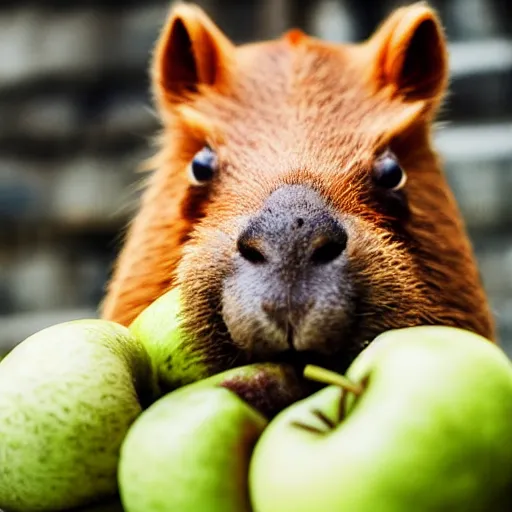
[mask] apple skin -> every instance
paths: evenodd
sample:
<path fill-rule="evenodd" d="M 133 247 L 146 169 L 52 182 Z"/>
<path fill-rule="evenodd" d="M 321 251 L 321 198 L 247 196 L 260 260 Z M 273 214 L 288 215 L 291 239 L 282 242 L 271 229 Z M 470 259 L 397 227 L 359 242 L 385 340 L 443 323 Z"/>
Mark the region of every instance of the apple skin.
<path fill-rule="evenodd" d="M 310 394 L 312 388 L 297 373 L 296 369 L 291 365 L 275 363 L 254 363 L 223 371 L 202 380 L 190 384 L 174 391 L 172 395 L 183 392 L 188 393 L 192 390 L 197 389 L 216 387 L 222 387 L 228 389 L 269 419 L 274 417 L 285 408 Z"/>
<path fill-rule="evenodd" d="M 147 351 L 150 357 L 153 369 L 154 381 L 153 386 L 155 396 L 161 396 L 170 391 L 205 378 L 217 372 L 217 368 L 212 363 L 209 358 L 209 350 L 198 345 L 192 333 L 185 332 L 182 326 L 180 287 L 175 287 L 158 298 L 138 315 L 129 327 L 133 335 L 140 341 Z"/>
<path fill-rule="evenodd" d="M 0 509 L 23 512 L 68 510 L 117 495 L 117 469 L 120 447 L 128 429 L 142 410 L 141 402 L 150 401 L 151 367 L 145 348 L 130 334 L 128 329 L 112 322 L 92 319 L 62 323 L 39 331 L 15 347 L 0 363 Z"/>
<path fill-rule="evenodd" d="M 341 393 L 340 387 L 331 385 L 284 410 L 271 422 L 258 441 L 251 462 L 249 478 L 252 505 L 255 512 L 289 512 L 331 511 L 384 512 L 463 511 L 480 512 L 512 510 L 511 496 L 512 476 L 512 363 L 500 348 L 476 334 L 451 327 L 425 326 L 390 331 L 380 336 L 355 359 L 346 376 L 355 383 L 364 383 L 366 388 L 360 397 L 348 394 L 344 411 L 346 415 L 338 424 Z M 319 410 L 335 424 L 330 430 L 312 413 Z M 325 433 L 314 432 L 295 426 L 295 422 L 325 429 Z"/>
<path fill-rule="evenodd" d="M 122 447 L 119 469 L 119 484 L 123 506 L 127 512 L 196 512 L 200 511 L 219 512 L 251 512 L 247 480 L 250 456 L 256 441 L 267 424 L 265 417 L 247 404 L 233 392 L 223 387 L 197 387 L 192 384 L 190 389 L 183 388 L 160 399 L 141 415 L 131 428 Z"/>

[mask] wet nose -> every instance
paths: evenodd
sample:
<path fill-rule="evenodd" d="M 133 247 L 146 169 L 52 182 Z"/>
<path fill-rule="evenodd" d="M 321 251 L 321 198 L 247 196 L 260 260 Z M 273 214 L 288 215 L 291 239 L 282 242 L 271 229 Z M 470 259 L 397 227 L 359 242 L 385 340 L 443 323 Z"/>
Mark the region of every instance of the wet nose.
<path fill-rule="evenodd" d="M 246 348 L 251 354 L 266 357 L 272 354 L 295 352 L 335 353 L 343 342 L 342 337 L 348 327 L 351 304 L 352 285 L 347 275 L 349 269 L 347 249 L 350 233 L 344 220 L 320 193 L 306 185 L 290 185 L 281 186 L 269 195 L 258 212 L 248 219 L 237 240 L 237 253 L 232 261 L 232 270 L 226 277 L 223 290 L 223 318 L 235 344 Z"/>
<path fill-rule="evenodd" d="M 341 256 L 347 247 L 347 234 L 341 222 L 332 215 L 317 192 L 308 187 L 297 185 L 288 185 L 278 189 L 270 195 L 261 212 L 252 218 L 238 238 L 237 248 L 241 256 L 252 264 L 275 268 L 295 279 L 299 277 L 298 273 L 305 272 L 314 267 L 326 266 Z"/>

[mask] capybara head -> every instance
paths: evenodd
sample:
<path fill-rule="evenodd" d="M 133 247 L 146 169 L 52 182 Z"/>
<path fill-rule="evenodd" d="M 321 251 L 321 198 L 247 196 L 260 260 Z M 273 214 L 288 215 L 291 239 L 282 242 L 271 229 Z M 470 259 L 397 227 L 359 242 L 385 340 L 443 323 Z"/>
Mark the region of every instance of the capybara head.
<path fill-rule="evenodd" d="M 358 44 L 331 44 L 292 30 L 277 40 L 235 46 L 198 7 L 182 4 L 173 8 L 155 50 L 152 73 L 155 101 L 163 126 L 159 151 L 139 210 L 129 230 L 103 305 L 103 317 L 127 324 L 146 306 L 177 283 L 182 287 L 185 323 L 200 336 L 205 348 L 225 358 L 224 365 L 261 360 L 290 359 L 318 362 L 335 369 L 344 366 L 376 335 L 388 329 L 425 324 L 444 324 L 470 329 L 493 340 L 493 323 L 465 228 L 432 145 L 432 126 L 449 82 L 445 36 L 437 16 L 424 2 L 395 10 L 368 41 Z"/>

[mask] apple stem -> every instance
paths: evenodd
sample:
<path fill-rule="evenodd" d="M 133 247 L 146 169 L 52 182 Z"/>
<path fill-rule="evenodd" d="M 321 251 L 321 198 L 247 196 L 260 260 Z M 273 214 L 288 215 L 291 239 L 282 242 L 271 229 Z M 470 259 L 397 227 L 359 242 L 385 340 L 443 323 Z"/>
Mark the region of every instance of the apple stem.
<path fill-rule="evenodd" d="M 351 392 L 357 396 L 360 396 L 364 390 L 363 386 L 350 381 L 347 377 L 321 367 L 313 365 L 306 365 L 304 372 L 304 377 L 316 381 L 327 384 L 336 385 L 347 391 Z"/>

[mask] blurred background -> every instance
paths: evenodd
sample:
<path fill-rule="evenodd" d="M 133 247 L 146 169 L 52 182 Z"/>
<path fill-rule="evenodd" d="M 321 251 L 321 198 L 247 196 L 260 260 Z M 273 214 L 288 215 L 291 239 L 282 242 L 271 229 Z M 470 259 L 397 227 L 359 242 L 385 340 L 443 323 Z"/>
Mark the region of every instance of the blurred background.
<path fill-rule="evenodd" d="M 120 246 L 122 230 L 137 204 L 137 165 L 152 153 L 151 138 L 159 126 L 150 101 L 147 71 L 151 51 L 171 2 L 156 0 L 0 0 L 0 354 L 39 329 L 69 319 L 95 316 L 113 260 Z M 452 92 L 441 119 L 448 122 L 436 136 L 437 147 L 445 159 L 447 174 L 465 217 L 498 324 L 501 343 L 512 356 L 512 2 L 508 0 L 440 0 L 430 2 L 440 12 L 450 43 Z M 295 25 L 317 36 L 336 42 L 364 39 L 395 6 L 413 2 L 357 0 L 197 0 L 236 43 L 275 36 Z"/>

